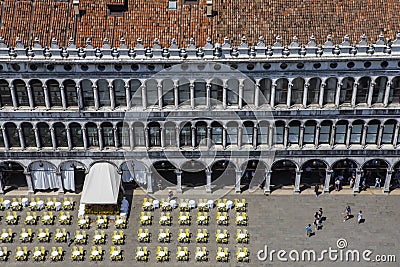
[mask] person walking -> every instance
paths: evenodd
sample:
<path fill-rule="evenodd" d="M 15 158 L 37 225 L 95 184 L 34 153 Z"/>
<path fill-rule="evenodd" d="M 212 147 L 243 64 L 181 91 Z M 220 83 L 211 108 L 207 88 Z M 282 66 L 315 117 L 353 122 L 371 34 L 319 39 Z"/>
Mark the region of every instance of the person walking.
<path fill-rule="evenodd" d="M 375 182 L 375 188 L 380 188 L 381 186 L 381 179 L 378 177 L 376 177 Z"/>
<path fill-rule="evenodd" d="M 74 239 L 70 238 L 70 233 L 68 230 L 66 234 L 66 238 L 68 241 L 68 247 L 70 247 L 70 246 L 74 241 Z"/>
<path fill-rule="evenodd" d="M 335 187 L 336 191 L 339 191 L 340 189 L 340 179 L 336 179 L 335 183 Z"/>
<path fill-rule="evenodd" d="M 359 225 L 363 219 L 362 217 L 363 217 L 362 213 L 361 209 L 357 215 L 357 221 Z"/>
<path fill-rule="evenodd" d="M 349 205 L 347 207 L 346 205 L 345 212 L 344 221 L 342 222 L 344 222 L 349 219 L 350 219 L 351 213 L 351 209 Z"/>
<path fill-rule="evenodd" d="M 317 183 L 314 188 L 316 198 L 317 196 L 318 198 L 319 190 L 319 186 Z"/>
<path fill-rule="evenodd" d="M 350 180 L 350 188 L 353 188 L 355 181 L 355 176 L 352 176 Z"/>
<path fill-rule="evenodd" d="M 312 233 L 311 223 L 310 225 L 309 223 L 307 227 L 306 225 L 306 233 L 307 237 L 310 237 Z"/>
<path fill-rule="evenodd" d="M 168 201 L 171 201 L 173 197 L 173 192 L 170 188 L 168 191 Z"/>

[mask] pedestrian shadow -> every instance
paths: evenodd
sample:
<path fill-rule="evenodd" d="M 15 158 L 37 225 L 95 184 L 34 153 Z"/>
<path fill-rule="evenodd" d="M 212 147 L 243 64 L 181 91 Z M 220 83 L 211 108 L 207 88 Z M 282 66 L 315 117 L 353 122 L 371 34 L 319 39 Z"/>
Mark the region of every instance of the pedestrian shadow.
<path fill-rule="evenodd" d="M 323 216 L 321 219 L 321 221 L 326 221 L 327 220 L 326 216 Z"/>
<path fill-rule="evenodd" d="M 358 222 L 361 224 L 365 223 L 365 219 L 362 219 Z"/>

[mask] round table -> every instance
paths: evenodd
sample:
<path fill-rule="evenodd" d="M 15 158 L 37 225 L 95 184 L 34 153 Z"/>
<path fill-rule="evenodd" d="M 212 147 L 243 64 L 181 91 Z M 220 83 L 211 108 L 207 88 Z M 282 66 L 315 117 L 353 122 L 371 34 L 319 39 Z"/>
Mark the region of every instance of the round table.
<path fill-rule="evenodd" d="M 225 221 L 226 219 L 226 217 L 222 215 L 217 219 L 220 221 Z"/>
<path fill-rule="evenodd" d="M 44 215 L 46 216 L 43 216 L 43 219 L 46 221 L 50 220 L 52 218 L 48 215 Z"/>
<path fill-rule="evenodd" d="M 243 221 L 244 220 L 243 216 L 237 216 L 237 220 L 239 221 Z"/>
<path fill-rule="evenodd" d="M 37 205 L 41 210 L 44 206 L 44 201 L 40 200 L 37 202 Z"/>
<path fill-rule="evenodd" d="M 3 201 L 3 204 L 5 208 L 9 208 L 10 206 L 11 201 L 7 199 Z"/>
<path fill-rule="evenodd" d="M 79 256 L 80 254 L 80 252 L 78 251 L 74 251 L 73 254 L 75 256 Z"/>
<path fill-rule="evenodd" d="M 196 205 L 194 200 L 189 200 L 189 207 L 194 208 L 195 208 L 195 204 Z"/>
<path fill-rule="evenodd" d="M 78 240 L 82 240 L 83 239 L 83 235 L 82 234 L 78 234 L 77 236 L 76 234 L 76 239 Z"/>
<path fill-rule="evenodd" d="M 181 222 L 182 221 L 186 221 L 187 220 L 187 216 L 184 215 L 180 217 Z"/>
<path fill-rule="evenodd" d="M 216 236 L 220 239 L 226 238 L 224 237 L 226 236 L 222 233 L 221 233 Z"/>
<path fill-rule="evenodd" d="M 221 203 L 218 204 L 218 208 L 224 208 L 225 206 L 225 204 L 221 202 Z"/>
<path fill-rule="evenodd" d="M 17 251 L 16 254 L 19 258 L 20 257 L 24 256 L 24 252 L 22 251 Z"/>
<path fill-rule="evenodd" d="M 46 233 L 42 232 L 41 233 L 40 232 L 38 236 L 41 238 L 42 238 L 46 237 Z"/>
<path fill-rule="evenodd" d="M 147 221 L 149 219 L 147 215 L 145 215 L 141 217 L 142 222 L 143 221 Z"/>
<path fill-rule="evenodd" d="M 164 251 L 160 251 L 158 254 L 158 256 L 163 257 L 165 256 L 165 252 Z"/>
<path fill-rule="evenodd" d="M 65 206 L 70 206 L 71 204 L 71 202 L 69 201 L 64 201 L 63 204 Z"/>
<path fill-rule="evenodd" d="M 81 219 L 80 221 L 79 219 L 79 224 L 83 225 L 86 224 L 86 220 L 85 219 Z"/>
<path fill-rule="evenodd" d="M 242 251 L 240 252 L 239 252 L 237 256 L 239 257 L 237 258 L 243 258 L 247 255 Z"/>
<path fill-rule="evenodd" d="M 67 220 L 68 217 L 66 215 L 62 215 L 61 217 L 60 215 L 60 220 L 63 221 Z"/>
<path fill-rule="evenodd" d="M 230 200 L 228 200 L 226 204 L 229 209 L 231 209 L 233 205 L 233 202 Z"/>
<path fill-rule="evenodd" d="M 27 206 L 29 201 L 28 198 L 22 198 L 22 200 L 21 201 L 23 206 L 26 207 Z"/>
<path fill-rule="evenodd" d="M 200 239 L 204 238 L 204 234 L 202 233 L 198 233 L 197 236 L 198 239 Z"/>
<path fill-rule="evenodd" d="M 186 238 L 186 234 L 185 233 L 181 233 L 180 232 L 179 237 L 182 239 Z"/>
<path fill-rule="evenodd" d="M 41 256 L 41 252 L 40 251 L 36 251 L 32 254 L 36 257 L 37 257 Z"/>
<path fill-rule="evenodd" d="M 49 207 L 53 207 L 54 206 L 54 202 L 52 201 L 50 201 L 45 204 Z"/>
<path fill-rule="evenodd" d="M 176 208 L 177 203 L 176 200 L 171 200 L 170 203 L 171 207 Z"/>
<path fill-rule="evenodd" d="M 9 236 L 9 234 L 7 233 L 2 233 L 1 236 L 1 238 L 8 238 Z"/>
<path fill-rule="evenodd" d="M 55 202 L 55 207 L 57 211 L 61 210 L 62 205 L 61 202 Z"/>
<path fill-rule="evenodd" d="M 116 226 L 117 225 L 123 224 L 123 220 L 121 219 L 117 219 L 115 222 Z"/>
<path fill-rule="evenodd" d="M 25 239 L 26 237 L 27 239 L 29 235 L 27 235 L 29 234 L 25 232 L 21 234 L 21 237 Z"/>
<path fill-rule="evenodd" d="M 223 258 L 226 256 L 224 252 L 219 252 L 218 255 L 218 257 Z"/>
<path fill-rule="evenodd" d="M 60 254 L 56 251 L 52 251 L 51 254 L 52 257 L 56 257 Z"/>
<path fill-rule="evenodd" d="M 243 203 L 239 202 L 238 204 L 237 202 L 237 207 L 240 208 L 244 207 L 243 206 Z"/>
<path fill-rule="evenodd" d="M 100 253 L 96 250 L 95 250 L 91 252 L 91 255 L 96 256 L 100 255 L 98 254 Z"/>
<path fill-rule="evenodd" d="M 161 216 L 160 219 L 162 221 L 167 221 L 168 217 L 167 219 L 167 216 Z"/>
<path fill-rule="evenodd" d="M 103 237 L 102 236 L 98 234 L 94 236 L 94 239 L 99 240 Z"/>
<path fill-rule="evenodd" d="M 186 208 L 188 205 L 186 202 L 182 202 L 181 204 L 180 202 L 180 207 Z"/>
<path fill-rule="evenodd" d="M 198 258 L 202 258 L 204 255 L 202 251 L 200 251 L 196 253 L 195 257 Z"/>
<path fill-rule="evenodd" d="M 116 240 L 122 239 L 121 238 L 121 236 L 117 234 L 118 235 L 114 235 L 113 239 Z"/>
<path fill-rule="evenodd" d="M 166 233 L 160 233 L 159 236 L 159 238 L 163 239 L 167 237 Z"/>
<path fill-rule="evenodd" d="M 111 255 L 114 256 L 118 256 L 120 252 L 118 250 L 114 250 Z"/>
<path fill-rule="evenodd" d="M 158 208 L 159 206 L 159 200 L 154 200 L 153 202 L 153 206 L 154 208 Z"/>
<path fill-rule="evenodd" d="M 98 219 L 97 222 L 97 224 L 102 225 L 100 224 L 104 224 L 104 219 Z"/>
<path fill-rule="evenodd" d="M 178 254 L 179 257 L 182 257 L 186 255 L 185 251 L 180 251 Z"/>
<path fill-rule="evenodd" d="M 26 220 L 29 221 L 33 220 L 33 216 L 30 215 L 26 217 Z"/>
<path fill-rule="evenodd" d="M 206 206 L 206 204 L 202 202 L 200 202 L 199 204 L 198 202 L 198 207 L 202 208 Z"/>
<path fill-rule="evenodd" d="M 57 233 L 56 236 L 58 238 L 62 238 L 63 236 L 63 234 L 61 233 Z"/>
<path fill-rule="evenodd" d="M 166 202 L 163 202 L 162 206 L 165 207 L 171 206 L 170 205 L 170 203 Z"/>
<path fill-rule="evenodd" d="M 149 202 L 145 202 L 144 205 L 146 207 L 150 207 L 151 205 L 151 203 Z"/>
<path fill-rule="evenodd" d="M 208 200 L 207 203 L 209 207 L 209 208 L 213 208 L 214 206 L 214 201 L 212 200 Z"/>
<path fill-rule="evenodd" d="M 10 220 L 14 220 L 14 216 L 12 215 L 10 215 L 6 217 L 6 219 L 12 221 Z"/>
<path fill-rule="evenodd" d="M 19 203 L 17 202 L 12 202 L 11 205 L 13 207 L 18 207 L 19 205 Z"/>
<path fill-rule="evenodd" d="M 143 257 L 144 255 L 144 251 L 138 251 L 137 254 L 138 257 Z"/>
<path fill-rule="evenodd" d="M 37 206 L 37 203 L 33 201 L 34 202 L 30 202 L 30 207 L 33 208 Z"/>
<path fill-rule="evenodd" d="M 3 250 L 2 252 L 0 249 L 0 257 L 4 256 Z"/>
<path fill-rule="evenodd" d="M 241 234 L 238 234 L 238 239 L 243 239 L 247 236 L 243 233 L 239 233 Z"/>
<path fill-rule="evenodd" d="M 204 221 L 205 220 L 205 216 L 202 215 L 198 217 L 199 222 L 200 221 Z"/>

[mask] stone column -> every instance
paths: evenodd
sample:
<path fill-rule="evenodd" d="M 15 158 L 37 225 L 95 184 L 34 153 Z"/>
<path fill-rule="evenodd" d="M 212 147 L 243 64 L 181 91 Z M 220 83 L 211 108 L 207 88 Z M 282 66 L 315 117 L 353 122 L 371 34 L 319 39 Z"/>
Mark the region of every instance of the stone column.
<path fill-rule="evenodd" d="M 368 129 L 368 125 L 369 124 L 365 123 L 363 128 L 362 133 L 361 143 L 362 147 L 365 147 L 366 145 L 366 138 Z"/>
<path fill-rule="evenodd" d="M 40 135 L 38 128 L 37 129 L 36 124 L 33 129 L 34 130 L 35 138 L 38 151 L 39 150 L 41 149 L 42 145 L 40 141 L 40 138 L 39 133 Z"/>
<path fill-rule="evenodd" d="M 58 186 L 59 186 L 58 190 L 58 194 L 64 194 L 65 192 L 64 193 L 63 182 L 61 172 L 56 172 Z"/>
<path fill-rule="evenodd" d="M 29 171 L 24 171 L 24 175 L 25 173 L 28 189 L 28 194 L 33 194 L 34 192 L 33 184 L 32 181 L 31 172 Z"/>
<path fill-rule="evenodd" d="M 222 143 L 223 149 L 226 149 L 227 145 L 227 129 L 224 125 L 223 127 L 222 134 Z"/>
<path fill-rule="evenodd" d="M 56 150 L 57 148 L 57 142 L 56 137 L 55 130 L 52 126 L 50 129 L 50 131 L 52 142 L 52 146 L 53 150 Z"/>
<path fill-rule="evenodd" d="M 153 183 L 151 175 L 152 173 L 151 171 L 147 171 L 145 172 L 147 183 L 147 193 L 153 193 Z"/>
<path fill-rule="evenodd" d="M 164 127 L 160 127 L 160 134 L 161 148 L 164 149 L 165 147 L 165 132 Z"/>
<path fill-rule="evenodd" d="M 211 126 L 207 126 L 207 148 L 210 149 L 212 145 L 212 130 Z"/>
<path fill-rule="evenodd" d="M 110 100 L 111 108 L 113 111 L 116 107 L 115 98 L 115 92 L 114 87 L 112 83 L 111 82 L 108 86 L 110 95 Z"/>
<path fill-rule="evenodd" d="M 322 81 L 320 88 L 319 103 L 319 107 L 322 108 L 324 104 L 324 100 L 325 88 L 326 84 L 323 82 Z"/>
<path fill-rule="evenodd" d="M 316 130 L 314 140 L 314 144 L 315 148 L 318 148 L 319 146 L 319 138 L 321 125 L 320 127 L 319 123 L 316 127 Z"/>
<path fill-rule="evenodd" d="M 228 83 L 224 82 L 223 87 L 223 102 L 222 100 L 223 109 L 226 109 L 227 107 L 227 84 Z"/>
<path fill-rule="evenodd" d="M 236 172 L 235 187 L 235 192 L 237 193 L 241 193 L 241 181 L 242 171 L 236 171 L 235 174 Z"/>
<path fill-rule="evenodd" d="M 324 188 L 324 193 L 329 193 L 330 191 L 330 182 L 333 171 L 329 169 L 326 169 L 326 174 Z"/>
<path fill-rule="evenodd" d="M 210 109 L 212 105 L 211 102 L 211 86 L 213 86 L 209 83 L 207 83 L 206 86 L 206 103 L 207 109 Z M 216 100 L 215 101 L 216 103 Z"/>
<path fill-rule="evenodd" d="M 355 107 L 356 103 L 356 99 L 357 93 L 358 84 L 356 81 L 353 85 L 353 89 L 352 93 L 351 104 L 352 107 Z"/>
<path fill-rule="evenodd" d="M 254 126 L 253 129 L 253 139 L 252 141 L 253 145 L 253 149 L 256 149 L 257 147 L 257 142 L 258 130 L 257 126 Z"/>
<path fill-rule="evenodd" d="M 3 124 L 1 127 L 2 135 L 3 133 L 3 138 L 5 146 L 6 151 L 7 150 L 11 149 L 10 148 L 8 137 L 4 126 Z M 22 148 L 22 143 L 21 146 Z"/>
<path fill-rule="evenodd" d="M 377 145 L 378 148 L 380 148 L 382 144 L 382 138 L 383 134 L 384 126 L 383 124 L 380 124 L 378 130 Z"/>
<path fill-rule="evenodd" d="M 272 108 L 275 106 L 275 96 L 276 88 L 277 84 L 274 82 L 271 87 L 271 95 L 270 104 Z"/>
<path fill-rule="evenodd" d="M 48 88 L 45 84 L 41 87 L 43 87 L 45 102 L 45 105 L 47 110 L 51 108 L 51 105 L 49 95 Z"/>
<path fill-rule="evenodd" d="M 143 85 L 141 85 L 139 89 L 140 90 L 142 91 L 142 103 L 143 109 L 146 109 L 147 107 L 147 98 L 146 87 Z"/>
<path fill-rule="evenodd" d="M 115 125 L 113 128 L 113 132 L 114 142 L 115 149 L 118 149 L 119 147 L 120 140 L 119 139 L 118 133 L 118 129 Z"/>
<path fill-rule="evenodd" d="M 386 107 L 387 107 L 389 100 L 391 85 L 391 81 L 388 81 L 386 85 L 384 99 L 383 103 L 385 108 Z"/>
<path fill-rule="evenodd" d="M 244 82 L 245 81 L 241 80 L 239 82 L 239 101 L 238 103 L 239 109 L 242 109 L 243 105 L 243 98 L 244 86 Z"/>
<path fill-rule="evenodd" d="M 239 150 L 242 146 L 242 134 L 243 134 L 242 132 L 243 128 L 242 126 L 238 126 L 238 136 L 237 143 Z"/>
<path fill-rule="evenodd" d="M 340 93 L 342 85 L 343 85 L 341 81 L 337 83 L 336 93 L 335 98 L 335 106 L 338 107 L 339 107 L 340 103 Z"/>
<path fill-rule="evenodd" d="M 67 101 L 66 97 L 65 90 L 64 86 L 61 83 L 60 87 L 60 91 L 61 97 L 62 106 L 63 110 L 66 110 L 67 108 Z"/>
<path fill-rule="evenodd" d="M 308 91 L 310 84 L 307 82 L 306 84 L 305 82 L 303 94 L 303 99 L 302 101 L 303 107 L 307 107 Z"/>
<path fill-rule="evenodd" d="M 25 150 L 26 146 L 25 141 L 24 134 L 21 127 L 17 127 L 18 135 L 19 135 L 20 145 L 22 150 Z M 7 135 L 5 135 L 3 136 L 7 137 Z"/>
<path fill-rule="evenodd" d="M 146 149 L 149 149 L 150 147 L 150 143 L 149 132 L 149 128 L 147 127 L 144 128 L 145 140 L 145 145 Z"/>
<path fill-rule="evenodd" d="M 303 147 L 304 131 L 305 127 L 302 123 L 302 125 L 300 125 L 299 142 L 299 147 L 301 148 Z"/>
<path fill-rule="evenodd" d="M 196 145 L 196 128 L 195 126 L 191 126 L 191 138 L 192 148 L 195 149 Z"/>
<path fill-rule="evenodd" d="M 268 138 L 269 146 L 271 149 L 274 145 L 274 128 L 271 124 L 269 127 L 269 133 Z"/>
<path fill-rule="evenodd" d="M 84 148 L 86 151 L 89 147 L 88 140 L 88 136 L 87 129 L 84 127 L 82 127 L 82 132 L 83 140 Z"/>
<path fill-rule="evenodd" d="M 296 170 L 295 183 L 294 188 L 294 192 L 297 194 L 301 193 L 300 192 L 300 183 L 302 170 Z"/>
<path fill-rule="evenodd" d="M 179 97 L 178 86 L 177 81 L 174 81 L 174 101 L 175 109 L 178 109 L 179 107 Z"/>
<path fill-rule="evenodd" d="M 159 109 L 162 109 L 163 107 L 163 94 L 162 85 L 160 81 L 159 82 L 157 85 L 157 87 L 158 101 Z"/>
<path fill-rule="evenodd" d="M 192 82 L 191 81 L 189 86 L 190 92 L 190 105 L 193 110 L 195 107 L 195 96 L 194 83 Z"/>
<path fill-rule="evenodd" d="M 349 124 L 347 129 L 346 138 L 346 147 L 349 148 L 350 146 L 350 140 L 352 128 L 352 126 L 353 125 Z"/>
<path fill-rule="evenodd" d="M 291 95 L 293 83 L 292 85 L 291 80 L 288 84 L 288 88 L 287 103 L 287 104 L 288 109 L 291 105 Z"/>
<path fill-rule="evenodd" d="M 135 147 L 134 132 L 134 131 L 133 127 L 129 126 L 129 136 L 130 146 L 130 150 L 133 150 Z"/>
<path fill-rule="evenodd" d="M 80 83 L 75 83 L 77 84 L 76 86 L 78 101 L 78 105 L 79 109 L 83 109 L 84 108 L 84 104 L 83 99 L 82 90 L 79 84 Z"/>
<path fill-rule="evenodd" d="M 371 82 L 369 88 L 367 99 L 367 103 L 368 107 L 371 107 L 372 105 L 373 91 L 375 86 L 375 82 Z"/>
<path fill-rule="evenodd" d="M 393 139 L 393 147 L 395 148 L 397 147 L 397 143 L 399 131 L 400 125 L 399 123 L 397 123 L 395 129 Z"/>
<path fill-rule="evenodd" d="M 383 189 L 383 193 L 386 194 L 388 194 L 390 191 L 391 178 L 393 173 L 393 170 L 389 169 L 387 169 L 387 172 L 384 185 Z"/>
<path fill-rule="evenodd" d="M 288 125 L 285 125 L 284 128 L 284 137 L 283 144 L 286 149 L 288 146 L 289 141 L 288 143 L 289 128 Z"/>
<path fill-rule="evenodd" d="M 176 126 L 176 142 L 177 148 L 178 148 L 182 147 L 180 145 L 180 128 L 177 124 Z"/>
<path fill-rule="evenodd" d="M 130 90 L 129 81 L 127 84 L 126 82 L 124 86 L 126 98 L 126 103 L 127 109 L 130 109 L 132 105 L 131 100 Z"/>
<path fill-rule="evenodd" d="M 71 151 L 73 147 L 71 134 L 70 129 L 67 125 L 66 128 L 66 132 L 67 138 L 68 150 Z M 83 127 L 82 131 L 82 135 L 84 144 L 86 143 L 85 141 L 86 137 L 85 139 L 85 135 L 84 133 L 86 132 Z M 87 149 L 87 145 L 86 144 L 85 149 Z"/>
<path fill-rule="evenodd" d="M 265 172 L 265 181 L 264 190 L 264 194 L 269 195 L 271 191 L 270 186 L 271 176 L 272 172 L 273 171 L 269 170 Z"/>
<path fill-rule="evenodd" d="M 361 177 L 363 171 L 361 169 L 357 169 L 356 172 L 356 177 L 355 182 L 353 188 L 353 193 L 359 193 L 359 189 Z"/>
<path fill-rule="evenodd" d="M 95 109 L 98 110 L 100 106 L 100 104 L 98 91 L 98 87 L 95 85 L 92 86 L 93 90 L 94 99 Z"/>
<path fill-rule="evenodd" d="M 18 107 L 18 100 L 15 88 L 12 84 L 10 87 L 10 88 L 12 100 L 14 110 L 15 109 L 19 108 Z"/>
<path fill-rule="evenodd" d="M 103 139 L 102 128 L 100 125 L 96 128 L 98 129 L 99 149 L 102 150 L 104 149 L 104 144 Z"/>
<path fill-rule="evenodd" d="M 206 193 L 212 193 L 212 188 L 211 190 L 212 185 L 211 182 L 211 178 L 212 172 L 210 171 L 206 171 Z"/>
<path fill-rule="evenodd" d="M 260 86 L 259 82 L 261 81 L 257 80 L 255 84 L 255 90 L 254 103 L 256 108 L 259 107 L 259 98 Z"/>
<path fill-rule="evenodd" d="M 35 107 L 33 95 L 31 86 L 29 84 L 27 85 L 26 85 L 28 96 L 29 105 L 31 110 L 33 110 Z"/>
<path fill-rule="evenodd" d="M 335 144 L 335 136 L 336 126 L 334 125 L 332 125 L 332 131 L 330 137 L 330 147 L 333 148 Z"/>
<path fill-rule="evenodd" d="M 177 170 L 175 171 L 177 178 L 177 183 L 176 187 L 177 193 L 180 193 L 184 192 L 182 190 L 182 172 L 181 170 Z"/>

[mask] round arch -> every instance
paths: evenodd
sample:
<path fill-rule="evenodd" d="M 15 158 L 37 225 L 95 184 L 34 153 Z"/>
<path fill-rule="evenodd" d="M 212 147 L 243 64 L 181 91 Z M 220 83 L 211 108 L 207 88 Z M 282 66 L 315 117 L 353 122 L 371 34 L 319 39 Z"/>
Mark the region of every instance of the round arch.
<path fill-rule="evenodd" d="M 351 177 L 355 178 L 357 169 L 358 169 L 359 165 L 355 160 L 350 159 L 346 158 L 347 159 L 342 159 L 337 161 L 332 164 L 332 172 L 330 184 L 332 184 L 333 185 L 336 180 L 340 180 L 341 181 L 341 185 L 346 185 L 350 184 Z"/>
<path fill-rule="evenodd" d="M 25 173 L 25 169 L 24 165 L 18 162 L 14 161 L 5 161 L 0 163 L 0 178 L 2 181 L 4 189 L 4 193 L 10 192 L 11 191 L 15 189 L 28 189 L 28 186 Z"/>
<path fill-rule="evenodd" d="M 143 189 L 147 184 L 147 170 L 148 170 L 147 166 L 143 163 L 139 161 L 126 161 L 121 164 L 119 170 L 122 176 L 122 181 L 124 185 L 124 188 L 135 188 L 140 185 Z"/>
<path fill-rule="evenodd" d="M 242 176 L 241 177 L 241 191 L 244 191 L 248 189 L 253 186 L 257 186 L 262 187 L 265 182 L 265 175 L 266 171 L 268 168 L 267 164 L 261 160 L 254 159 L 250 159 L 245 162 L 241 165 Z"/>
<path fill-rule="evenodd" d="M 169 161 L 165 160 L 161 161 L 157 161 L 152 164 L 151 168 L 152 174 L 152 178 L 156 181 L 154 181 L 157 186 L 158 190 L 161 190 L 169 186 L 173 186 L 177 184 L 177 176 L 176 171 L 177 169 L 175 165 Z"/>
<path fill-rule="evenodd" d="M 362 177 L 362 181 L 361 179 L 360 184 L 361 186 L 364 180 L 366 186 L 374 186 L 375 184 L 376 178 L 380 178 L 381 182 L 381 187 L 385 182 L 386 176 L 388 168 L 390 168 L 390 165 L 386 160 L 382 159 L 373 159 L 365 162 L 362 166 L 363 173 Z"/>
<path fill-rule="evenodd" d="M 270 181 L 271 190 L 274 190 L 279 188 L 284 187 L 290 186 L 292 188 L 294 185 L 295 181 L 296 171 L 298 167 L 296 163 L 290 160 L 284 159 L 276 161 L 272 164 L 271 169 L 271 183 Z"/>
<path fill-rule="evenodd" d="M 68 160 L 70 161 L 65 161 L 60 164 L 59 166 L 59 170 L 61 173 L 63 183 L 63 187 L 65 190 L 77 193 L 81 192 L 83 190 L 83 186 L 86 174 L 87 174 L 89 170 L 86 165 L 81 162 L 74 160 Z"/>
<path fill-rule="evenodd" d="M 225 187 L 234 187 L 236 182 L 236 175 L 237 167 L 234 162 L 227 160 L 218 160 L 214 162 L 213 162 L 210 168 L 211 170 L 211 178 L 212 188 L 213 190 L 218 189 Z"/>
<path fill-rule="evenodd" d="M 181 166 L 182 176 L 182 185 L 185 185 L 189 187 L 197 187 L 206 185 L 206 177 L 207 165 L 200 161 L 194 160 L 184 162 Z"/>
<path fill-rule="evenodd" d="M 324 183 L 326 175 L 326 170 L 328 166 L 328 165 L 325 161 L 318 159 L 312 159 L 303 163 L 302 167 L 301 165 L 301 171 L 302 169 L 300 184 L 301 182 L 301 189 L 309 188 L 314 185 L 324 185 Z"/>
<path fill-rule="evenodd" d="M 38 160 L 33 162 L 28 165 L 28 169 L 31 173 L 33 189 L 37 190 L 53 190 L 62 187 L 59 183 L 57 177 L 57 167 L 53 164 L 51 162 Z"/>

